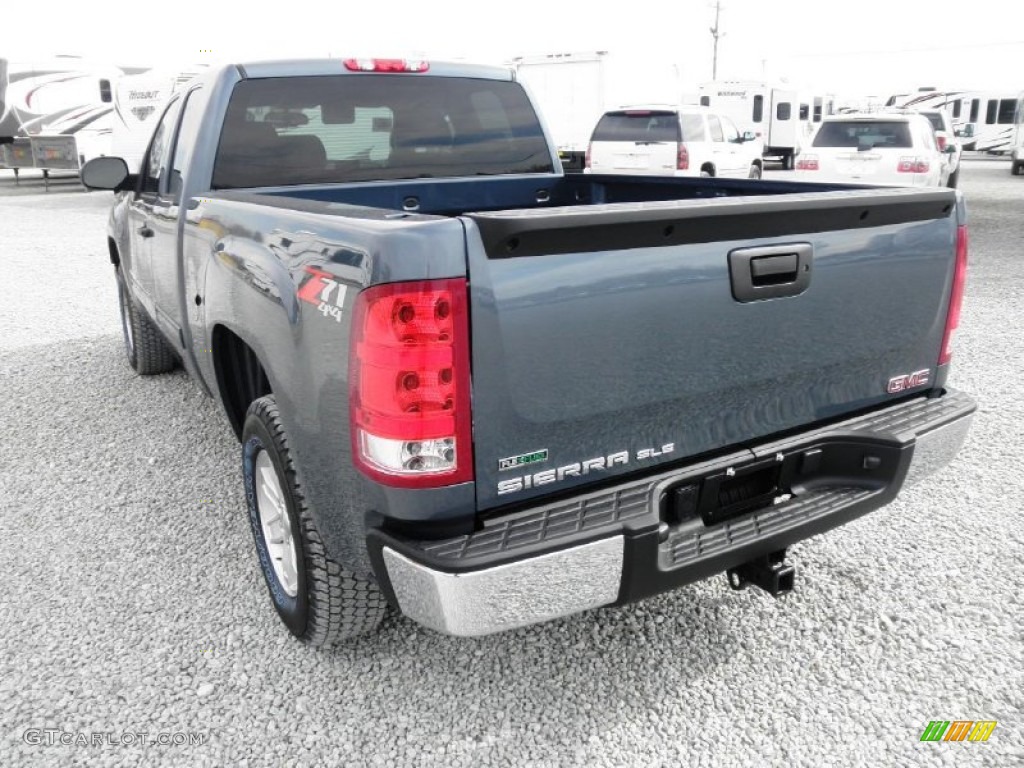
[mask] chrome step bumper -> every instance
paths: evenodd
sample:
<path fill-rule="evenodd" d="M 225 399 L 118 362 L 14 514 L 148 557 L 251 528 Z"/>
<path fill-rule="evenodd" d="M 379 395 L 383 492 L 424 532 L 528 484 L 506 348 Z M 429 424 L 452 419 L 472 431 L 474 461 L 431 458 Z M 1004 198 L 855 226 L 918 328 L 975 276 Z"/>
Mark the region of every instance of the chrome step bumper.
<path fill-rule="evenodd" d="M 919 482 L 951 461 L 966 439 L 976 406 L 970 396 L 950 390 L 941 398 L 919 398 L 750 449 L 489 521 L 480 532 L 445 540 L 417 542 L 374 531 L 368 543 L 382 589 L 405 615 L 439 632 L 464 636 L 481 635 L 520 627 L 606 605 L 625 603 L 695 581 L 842 524 L 888 504 L 904 486 Z M 881 488 L 823 487 L 714 525 L 707 525 L 699 517 L 668 526 L 660 516 L 662 493 L 674 484 L 719 471 L 751 456 L 765 456 L 836 437 L 852 436 L 879 437 L 901 447 L 901 464 L 892 482 Z"/>

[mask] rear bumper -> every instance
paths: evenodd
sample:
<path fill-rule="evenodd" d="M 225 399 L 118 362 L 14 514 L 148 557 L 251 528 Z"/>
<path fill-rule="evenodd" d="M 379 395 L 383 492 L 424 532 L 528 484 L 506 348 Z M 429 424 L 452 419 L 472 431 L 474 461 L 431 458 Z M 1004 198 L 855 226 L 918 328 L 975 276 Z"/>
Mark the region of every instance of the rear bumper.
<path fill-rule="evenodd" d="M 919 482 L 951 461 L 965 441 L 976 406 L 969 396 L 949 390 L 940 398 L 921 397 L 824 427 L 540 507 L 535 507 L 490 521 L 473 534 L 440 541 L 415 541 L 374 529 L 367 540 L 376 575 L 389 600 L 407 616 L 437 631 L 462 636 L 481 635 L 528 625 L 596 607 L 630 602 L 705 578 L 842 524 L 888 504 L 903 486 Z M 751 511 L 714 522 L 696 510 L 667 501 L 681 488 L 702 488 L 736 468 L 769 464 L 779 460 L 791 498 L 780 496 Z M 834 465 L 803 476 L 808 456 L 823 448 L 826 462 L 867 463 L 867 456 L 882 456 L 882 469 L 848 473 Z"/>

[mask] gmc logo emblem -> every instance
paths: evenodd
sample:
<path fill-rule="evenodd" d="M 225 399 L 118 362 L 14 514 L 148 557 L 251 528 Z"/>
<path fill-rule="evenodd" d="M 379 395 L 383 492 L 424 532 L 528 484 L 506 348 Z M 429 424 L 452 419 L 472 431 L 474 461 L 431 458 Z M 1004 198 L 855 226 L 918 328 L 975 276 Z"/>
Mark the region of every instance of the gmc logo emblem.
<path fill-rule="evenodd" d="M 888 382 L 887 391 L 890 394 L 898 393 L 928 384 L 930 373 L 929 369 L 925 369 L 906 375 L 902 375 L 891 378 Z"/>

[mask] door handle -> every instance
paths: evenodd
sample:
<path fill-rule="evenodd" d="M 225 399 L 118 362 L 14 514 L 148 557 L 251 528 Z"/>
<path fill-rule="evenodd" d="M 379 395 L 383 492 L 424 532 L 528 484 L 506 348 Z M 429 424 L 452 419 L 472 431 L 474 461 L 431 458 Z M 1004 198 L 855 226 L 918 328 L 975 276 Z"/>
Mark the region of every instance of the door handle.
<path fill-rule="evenodd" d="M 144 238 L 149 238 L 154 236 L 154 231 L 147 225 L 143 225 L 137 230 L 139 235 Z"/>
<path fill-rule="evenodd" d="M 794 253 L 753 257 L 750 261 L 750 268 L 753 286 L 777 285 L 795 281 L 798 276 L 798 255 Z"/>
<path fill-rule="evenodd" d="M 813 249 L 810 243 L 797 243 L 771 246 L 739 249 L 729 252 L 728 258 L 732 292 L 735 300 L 742 303 L 767 299 L 795 296 L 804 292 L 810 284 L 813 262 Z"/>

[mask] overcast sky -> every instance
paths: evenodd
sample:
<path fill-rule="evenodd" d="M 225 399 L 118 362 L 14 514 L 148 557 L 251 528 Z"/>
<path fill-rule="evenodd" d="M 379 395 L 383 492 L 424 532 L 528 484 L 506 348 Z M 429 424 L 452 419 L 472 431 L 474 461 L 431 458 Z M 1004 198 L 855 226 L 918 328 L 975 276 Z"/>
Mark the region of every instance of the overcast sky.
<path fill-rule="evenodd" d="M 607 50 L 642 78 L 644 64 L 675 64 L 681 83 L 692 84 L 711 78 L 713 5 L 705 0 L 607 2 L 575 0 L 490 0 L 389 0 L 372 2 L 295 0 L 234 3 L 217 0 L 176 0 L 172 3 L 135 5 L 128 2 L 47 0 L 41 12 L 24 3 L 6 8 L 0 34 L 0 57 L 20 60 L 65 53 L 128 64 L 173 65 L 245 59 L 359 54 L 384 56 L 417 53 L 427 57 L 499 62 L 520 55 Z M 887 93 L 925 86 L 1024 90 L 1024 4 L 1015 0 L 930 0 L 859 0 L 855 3 L 799 0 L 722 0 L 719 78 L 787 77 L 791 82 L 840 93 L 863 94 Z M 12 15 L 26 13 L 25 23 L 10 23 Z"/>

